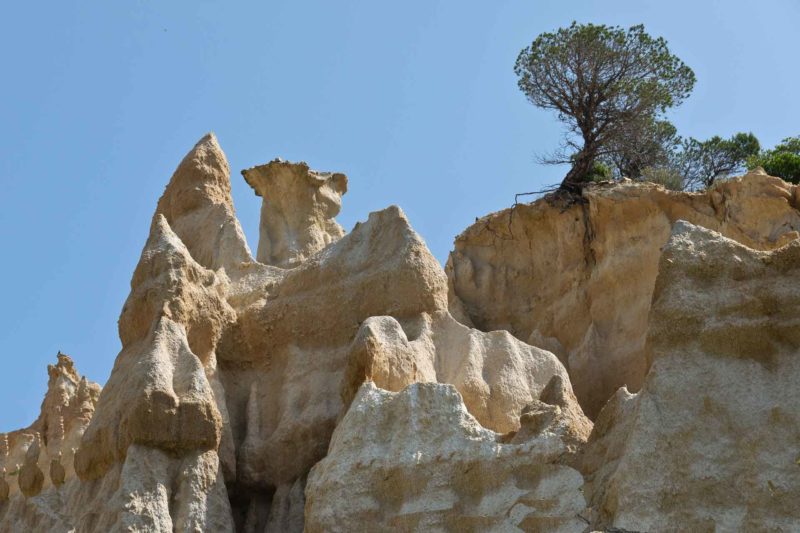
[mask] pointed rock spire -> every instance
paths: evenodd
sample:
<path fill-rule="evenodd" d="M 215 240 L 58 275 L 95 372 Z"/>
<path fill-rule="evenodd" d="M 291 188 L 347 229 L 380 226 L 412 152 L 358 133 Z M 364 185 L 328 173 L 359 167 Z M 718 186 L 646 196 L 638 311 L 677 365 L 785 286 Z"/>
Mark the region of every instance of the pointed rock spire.
<path fill-rule="evenodd" d="M 231 278 L 236 278 L 242 264 L 252 262 L 252 256 L 240 225 L 236 217 L 231 195 L 230 172 L 228 162 L 213 133 L 207 133 L 192 149 L 179 164 L 159 201 L 153 220 L 155 225 L 160 214 L 164 216 L 172 229 L 186 246 L 194 259 L 203 266 L 215 271 L 223 267 Z"/>
<path fill-rule="evenodd" d="M 195 450 L 217 450 L 221 436 L 222 420 L 205 368 L 214 369 L 216 344 L 224 328 L 235 320 L 235 313 L 224 298 L 226 285 L 215 273 L 199 264 L 185 244 L 173 230 L 164 215 L 158 213 L 131 282 L 131 291 L 119 319 L 119 332 L 123 347 L 75 458 L 75 469 L 81 479 L 94 479 L 104 474 L 113 463 L 125 457 L 129 446 L 138 443 L 173 452 Z M 106 428 L 121 428 L 110 433 Z"/>

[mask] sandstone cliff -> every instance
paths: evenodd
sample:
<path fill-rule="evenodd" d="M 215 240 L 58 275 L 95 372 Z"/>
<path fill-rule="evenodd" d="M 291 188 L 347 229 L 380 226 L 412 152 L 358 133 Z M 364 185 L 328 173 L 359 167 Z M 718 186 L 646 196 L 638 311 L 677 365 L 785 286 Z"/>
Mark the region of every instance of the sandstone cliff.
<path fill-rule="evenodd" d="M 398 206 L 377 211 L 347 233 L 334 221 L 347 187 L 347 176 L 278 160 L 242 172 L 262 201 L 261 240 L 254 260 L 234 213 L 228 163 L 214 135 L 207 135 L 183 158 L 160 199 L 118 323 L 122 347 L 104 390 L 78 376 L 69 357 L 58 355 L 40 417 L 31 427 L 2 436 L 0 454 L 6 473 L 0 481 L 0 531 L 538 531 L 798 530 L 800 404 L 795 279 L 800 264 L 796 188 L 762 174 L 747 175 L 702 194 L 670 193 L 649 184 L 626 184 L 588 189 L 584 203 L 561 209 L 542 201 L 486 217 L 458 238 L 446 274 Z"/>
<path fill-rule="evenodd" d="M 501 211 L 480 219 L 457 237 L 447 267 L 453 311 L 483 331 L 506 329 L 523 341 L 553 351 L 569 370 L 580 404 L 593 418 L 618 387 L 626 386 L 634 392 L 642 386 L 647 366 L 644 352 L 650 303 L 659 267 L 660 249 L 667 243 L 673 223 L 681 219 L 712 230 L 756 250 L 776 249 L 800 236 L 800 213 L 798 207 L 798 187 L 756 171 L 743 177 L 721 182 L 708 191 L 697 193 L 672 192 L 648 183 L 627 183 L 592 187 L 584 190 L 584 202 L 565 207 L 541 201 Z"/>

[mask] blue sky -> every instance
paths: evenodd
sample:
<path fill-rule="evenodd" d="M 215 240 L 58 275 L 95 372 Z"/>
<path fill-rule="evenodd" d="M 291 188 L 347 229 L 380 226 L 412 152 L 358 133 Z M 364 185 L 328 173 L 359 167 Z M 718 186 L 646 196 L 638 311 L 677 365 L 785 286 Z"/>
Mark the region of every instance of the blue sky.
<path fill-rule="evenodd" d="M 403 2 L 260 1 L 254 2 L 129 0 L 124 2 L 12 2 L 5 6 L 0 28 L 3 55 L 0 91 L 0 181 L 4 201 L 0 214 L 0 276 L 5 286 L 0 311 L 0 353 L 4 382 L 0 389 L 0 431 L 25 426 L 35 419 L 47 382 L 46 368 L 59 349 L 73 356 L 79 371 L 102 383 L 106 380 L 119 348 L 116 324 L 157 200 L 179 160 L 206 131 L 214 130 L 231 163 L 234 201 L 252 249 L 256 250 L 259 203 L 238 171 L 279 157 L 307 161 L 314 169 L 346 172 L 351 182 L 339 220 L 348 230 L 371 211 L 398 203 L 442 263 L 456 235 L 479 216 L 511 205 L 515 194 L 559 181 L 565 169 L 537 166 L 534 155 L 556 148 L 562 129 L 552 116 L 529 105 L 518 90 L 512 67 L 518 52 L 538 34 L 576 21 L 624 25 L 644 23 L 649 33 L 666 37 L 675 53 L 693 68 L 699 80 L 690 99 L 671 115 L 681 134 L 702 138 L 752 130 L 766 146 L 800 132 L 797 26 L 800 19 L 798 0 L 664 0 L 461 1 L 407 0 Z"/>

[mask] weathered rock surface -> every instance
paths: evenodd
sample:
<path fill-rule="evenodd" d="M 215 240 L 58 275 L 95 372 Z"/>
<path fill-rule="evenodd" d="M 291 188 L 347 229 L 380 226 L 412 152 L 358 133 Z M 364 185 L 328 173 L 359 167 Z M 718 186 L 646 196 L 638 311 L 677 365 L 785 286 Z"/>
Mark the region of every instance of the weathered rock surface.
<path fill-rule="evenodd" d="M 285 508 L 303 514 L 302 488 L 309 469 L 325 455 L 334 427 L 360 384 L 370 377 L 395 390 L 415 381 L 441 381 L 454 383 L 463 393 L 475 415 L 493 429 L 508 431 L 519 428 L 518 416 L 525 405 L 536 397 L 554 374 L 568 380 L 564 368 L 553 355 L 520 342 L 504 332 L 485 333 L 459 325 L 447 312 L 447 285 L 443 271 L 399 208 L 393 207 L 371 214 L 368 220 L 341 239 L 288 272 L 267 291 L 263 298 L 238 309 L 238 320 L 224 336 L 220 344 L 219 361 L 238 451 L 237 474 L 238 492 L 249 494 L 272 493 L 272 500 L 249 500 L 243 521 L 260 525 L 281 508 L 288 522 L 297 522 Z M 387 334 L 373 328 L 375 323 L 386 324 Z M 267 505 L 271 511 L 257 509 Z"/>
<path fill-rule="evenodd" d="M 292 163 L 276 159 L 269 163 L 241 171 L 242 175 L 259 196 L 263 198 L 257 259 L 261 263 L 287 268 L 294 267 L 329 244 L 344 236 L 344 230 L 334 219 L 341 209 L 342 197 L 347 191 L 347 178 L 344 174 L 311 170 L 306 163 Z"/>
<path fill-rule="evenodd" d="M 24 504 L 13 501 L 8 516 L 35 529 L 57 527 L 41 515 L 58 516 L 58 524 L 88 531 L 139 529 L 156 531 L 187 530 L 299 531 L 303 529 L 306 481 L 311 467 L 326 455 L 333 432 L 363 381 L 373 380 L 393 391 L 419 381 L 454 383 L 470 410 L 487 428 L 512 435 L 520 428 L 520 414 L 527 405 L 535 402 L 552 378 L 569 389 L 567 373 L 554 354 L 525 344 L 505 332 L 485 333 L 459 324 L 447 311 L 447 278 L 399 207 L 373 213 L 347 236 L 334 220 L 347 185 L 345 175 L 311 172 L 306 165 L 277 161 L 243 172 L 263 202 L 260 253 L 267 265 L 253 260 L 236 219 L 230 192 L 228 164 L 213 135 L 206 135 L 182 160 L 160 200 L 118 324 L 122 348 L 73 461 L 80 480 L 61 475 L 50 456 L 31 462 L 31 494 L 41 492 L 36 475 L 50 470 L 61 485 L 57 498 Z M 113 495 L 106 506 L 101 504 L 101 491 Z"/>
<path fill-rule="evenodd" d="M 800 290 L 796 281 L 800 271 L 800 240 L 771 252 L 756 251 L 704 229 L 679 221 L 661 257 L 651 313 L 647 347 L 651 366 L 641 391 L 633 396 L 622 388 L 600 413 L 584 460 L 598 525 L 641 531 L 795 531 L 800 529 L 800 462 Z"/>
<path fill-rule="evenodd" d="M 401 210 L 395 206 L 373 213 L 347 235 L 335 221 L 347 183 L 343 174 L 320 173 L 279 160 L 243 172 L 263 202 L 258 260 L 253 259 L 234 213 L 227 160 L 213 135 L 206 135 L 182 160 L 160 200 L 118 324 L 122 348 L 104 390 L 80 377 L 64 354 L 52 368 L 41 415 L 31 427 L 0 436 L 0 532 L 11 531 L 384 531 L 589 531 L 593 528 L 662 531 L 798 530 L 799 352 L 797 279 L 800 257 L 797 188 L 759 173 L 726 182 L 703 194 L 679 194 L 641 183 L 588 189 L 585 203 L 563 209 L 541 202 L 485 218 L 458 238 L 447 276 Z M 593 426 L 578 402 L 595 411 L 611 396 Z M 680 221 L 686 217 L 748 246 Z"/>
<path fill-rule="evenodd" d="M 360 390 L 351 407 L 335 431 L 328 455 L 313 468 L 307 486 L 306 531 L 540 531 L 567 532 L 582 531 L 587 524 L 578 516 L 585 511 L 586 503 L 582 492 L 583 477 L 575 470 L 559 462 L 566 450 L 561 439 L 546 426 L 524 442 L 503 444 L 500 435 L 483 427 L 467 412 L 456 389 L 450 385 L 427 383 L 412 384 L 398 393 L 384 391 L 367 382 Z"/>
<path fill-rule="evenodd" d="M 530 402 L 537 399 L 550 380 L 556 375 L 569 388 L 569 380 L 563 367 L 553 354 L 523 343 L 504 331 L 486 333 L 461 325 L 446 311 L 438 311 L 432 315 L 422 314 L 417 321 L 406 325 L 411 337 L 399 322 L 390 316 L 372 317 L 364 321 L 349 349 L 346 375 L 341 396 L 347 405 L 359 386 L 367 378 L 383 389 L 395 392 L 414 382 L 436 382 L 453 384 L 461 395 L 468 410 L 483 426 L 498 432 L 517 431 L 520 413 Z"/>
<path fill-rule="evenodd" d="M 0 468 L 3 474 L 0 478 L 0 531 L 18 531 L 28 529 L 36 531 L 67 531 L 66 523 L 59 529 L 62 501 L 66 494 L 61 488 L 64 483 L 76 487 L 78 483 L 73 466 L 73 455 L 92 416 L 100 393 L 100 386 L 79 375 L 71 358 L 59 352 L 56 365 L 48 365 L 48 385 L 39 416 L 31 426 L 5 434 L 0 434 Z"/>
<path fill-rule="evenodd" d="M 101 390 L 100 386 L 79 375 L 71 358 L 59 352 L 56 365 L 48 365 L 48 388 L 41 406 L 40 416 L 31 426 L 5 434 L 0 434 L 0 467 L 6 470 L 5 480 L 8 485 L 10 497 L 16 495 L 23 478 L 27 478 L 30 495 L 35 495 L 52 484 L 51 478 L 44 474 L 50 471 L 51 461 L 57 461 L 64 469 L 64 480 L 74 477 L 72 458 L 91 419 Z"/>
<path fill-rule="evenodd" d="M 568 369 L 577 396 L 586 413 L 594 417 L 618 387 L 625 385 L 634 392 L 642 386 L 647 367 L 644 350 L 649 308 L 658 269 L 660 248 L 667 243 L 673 222 L 682 219 L 718 232 L 754 249 L 767 250 L 780 247 L 799 236 L 798 187 L 761 173 L 724 181 L 704 193 L 671 192 L 653 184 L 633 183 L 591 187 L 584 191 L 585 203 L 565 207 L 541 201 L 508 209 L 482 218 L 458 236 L 447 266 L 452 312 L 465 314 L 482 331 L 506 329 L 520 339 L 556 353 Z"/>
<path fill-rule="evenodd" d="M 186 247 L 194 260 L 202 266 L 213 271 L 224 268 L 229 276 L 235 278 L 243 265 L 252 261 L 252 256 L 236 215 L 231 196 L 230 173 L 228 162 L 213 132 L 203 137 L 179 164 L 158 203 L 152 224 L 157 224 L 158 216 L 163 216 L 170 228 Z"/>

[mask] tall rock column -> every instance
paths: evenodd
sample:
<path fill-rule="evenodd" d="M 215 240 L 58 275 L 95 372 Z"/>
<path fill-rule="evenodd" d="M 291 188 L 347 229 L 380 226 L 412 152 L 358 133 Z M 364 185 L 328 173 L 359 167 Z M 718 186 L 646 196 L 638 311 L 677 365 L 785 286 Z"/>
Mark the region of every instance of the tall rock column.
<path fill-rule="evenodd" d="M 260 226 L 260 235 L 257 256 L 259 262 L 284 268 L 292 268 L 329 244 L 338 240 L 346 233 L 334 219 L 341 209 L 342 196 L 347 192 L 347 177 L 341 173 L 321 172 L 309 169 L 306 163 L 293 163 L 276 159 L 269 163 L 244 170 L 242 174 L 258 196 L 263 198 Z"/>

